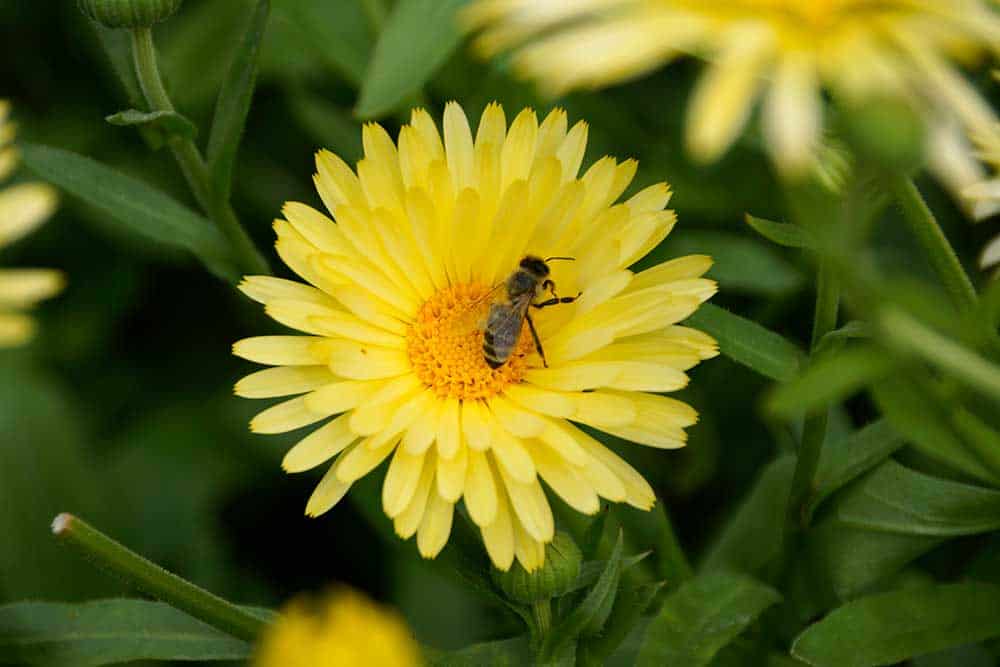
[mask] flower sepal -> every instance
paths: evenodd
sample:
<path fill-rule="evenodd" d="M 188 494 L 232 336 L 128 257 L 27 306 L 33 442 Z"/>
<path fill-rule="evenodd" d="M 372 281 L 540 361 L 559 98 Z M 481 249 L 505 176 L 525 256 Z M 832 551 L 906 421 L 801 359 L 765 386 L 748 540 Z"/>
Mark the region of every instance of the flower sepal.
<path fill-rule="evenodd" d="M 90 18 L 109 28 L 146 28 L 165 20 L 174 14 L 180 7 L 184 0 L 79 0 L 80 9 Z"/>
<path fill-rule="evenodd" d="M 515 562 L 508 571 L 501 571 L 494 568 L 491 572 L 494 583 L 511 602 L 528 605 L 549 600 L 564 595 L 572 590 L 580 575 L 582 556 L 580 549 L 569 535 L 563 532 L 557 532 L 545 549 L 546 554 L 543 566 L 529 573 L 520 563 Z"/>

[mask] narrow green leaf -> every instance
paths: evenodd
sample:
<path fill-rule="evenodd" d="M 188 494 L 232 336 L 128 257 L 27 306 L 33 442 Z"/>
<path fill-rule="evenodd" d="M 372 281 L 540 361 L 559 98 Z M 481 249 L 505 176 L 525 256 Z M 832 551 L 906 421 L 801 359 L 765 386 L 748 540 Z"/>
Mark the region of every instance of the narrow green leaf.
<path fill-rule="evenodd" d="M 746 499 L 742 501 L 737 511 L 727 521 L 722 531 L 707 553 L 700 571 L 733 571 L 756 574 L 777 555 L 782 541 L 782 529 L 795 461 L 794 456 L 783 456 L 767 465 Z"/>
<path fill-rule="evenodd" d="M 978 479 L 994 484 L 1000 483 L 1000 476 L 982 462 L 981 458 L 969 450 L 950 426 L 950 412 L 938 397 L 930 394 L 927 387 L 910 377 L 899 377 L 893 376 L 873 385 L 870 390 L 879 407 L 897 432 L 922 452 Z"/>
<path fill-rule="evenodd" d="M 667 582 L 654 582 L 654 583 L 628 587 L 623 586 L 617 595 L 610 616 L 600 634 L 582 642 L 578 650 L 590 659 L 590 664 L 603 664 L 605 659 L 614 652 L 638 623 L 657 595 Z"/>
<path fill-rule="evenodd" d="M 594 626 L 598 621 L 603 624 L 602 616 L 606 619 L 614 600 L 620 577 L 622 565 L 623 537 L 620 532 L 615 546 L 600 577 L 577 607 L 572 610 L 549 634 L 542 649 L 543 655 L 555 655 L 572 642 L 584 631 Z"/>
<path fill-rule="evenodd" d="M 802 358 L 802 352 L 790 341 L 752 321 L 741 317 L 707 302 L 688 318 L 687 323 L 713 336 L 718 342 L 722 353 L 737 362 L 769 378 L 780 381 L 791 380 L 798 372 Z"/>
<path fill-rule="evenodd" d="M 616 515 L 625 531 L 631 549 L 643 549 L 653 552 L 653 566 L 657 574 L 657 578 L 668 581 L 670 586 L 674 587 L 691 576 L 692 569 L 678 541 L 670 518 L 663 503 L 659 503 L 650 510 L 645 511 L 630 507 L 616 507 Z"/>
<path fill-rule="evenodd" d="M 827 333 L 822 336 L 813 353 L 816 356 L 823 356 L 838 351 L 841 346 L 846 342 L 852 339 L 866 339 L 871 337 L 871 328 L 867 323 L 860 321 L 851 321 L 844 325 Z"/>
<path fill-rule="evenodd" d="M 817 476 L 817 486 L 811 498 L 807 510 L 810 517 L 816 508 L 832 493 L 880 463 L 905 444 L 886 419 L 881 419 L 844 438 L 829 442 L 824 446 Z"/>
<path fill-rule="evenodd" d="M 689 230 L 687 234 L 670 237 L 653 255 L 665 258 L 691 254 L 709 254 L 714 262 L 707 276 L 717 280 L 722 290 L 728 292 L 738 291 L 752 294 L 783 295 L 801 288 L 805 283 L 805 278 L 799 268 L 787 261 L 777 249 L 754 237 L 727 232 L 696 230 Z"/>
<path fill-rule="evenodd" d="M 105 120 L 110 124 L 118 126 L 138 126 L 159 132 L 165 138 L 176 136 L 188 139 L 194 139 L 197 134 L 197 128 L 190 120 L 175 111 L 165 111 L 145 112 L 135 109 L 128 109 L 106 117 Z"/>
<path fill-rule="evenodd" d="M 71 665 L 81 667 L 139 660 L 241 660 L 250 656 L 250 644 L 231 637 L 163 603 L 129 599 L 108 599 L 78 604 L 26 602 L 0 606 L 0 664 L 36 665 Z"/>
<path fill-rule="evenodd" d="M 957 536 L 986 532 L 1000 528 L 1000 492 L 937 478 L 909 469 L 889 459 L 850 487 L 837 501 L 836 515 L 843 523 L 865 529 L 928 536 Z"/>
<path fill-rule="evenodd" d="M 192 252 L 221 277 L 234 282 L 239 275 L 230 260 L 229 247 L 225 239 L 213 224 L 165 194 L 138 180 L 88 158 L 65 150 L 38 145 L 24 144 L 22 150 L 24 162 L 42 178 L 93 205 L 128 230 L 167 245 L 182 247 Z"/>
<path fill-rule="evenodd" d="M 270 0 L 258 0 L 247 31 L 236 52 L 218 97 L 207 150 L 207 158 L 215 195 L 220 202 L 228 201 L 231 192 L 233 167 L 253 95 L 257 75 L 260 46 L 270 14 Z"/>
<path fill-rule="evenodd" d="M 792 419 L 804 412 L 812 412 L 841 401 L 872 383 L 891 373 L 896 364 L 894 359 L 875 346 L 860 345 L 830 356 L 820 357 L 810 365 L 795 379 L 775 387 L 767 401 L 767 409 L 775 415 L 785 419 Z"/>
<path fill-rule="evenodd" d="M 886 306 L 879 316 L 879 327 L 882 333 L 891 343 L 920 357 L 962 382 L 996 400 L 1000 400 L 1000 367 L 975 352 L 934 330 L 900 309 Z"/>
<path fill-rule="evenodd" d="M 1000 586 L 977 582 L 909 588 L 862 598 L 840 607 L 799 635 L 792 647 L 792 654 L 816 667 L 864 667 L 892 664 L 923 654 L 1000 635 L 1000 625 L 997 621 L 1000 608 Z"/>
<path fill-rule="evenodd" d="M 607 568 L 608 560 L 592 560 L 582 563 L 580 573 L 567 590 L 566 593 L 584 589 L 596 582 Z M 626 572 L 650 556 L 654 552 L 650 551 L 646 551 L 635 555 L 622 558 L 620 569 L 622 573 Z"/>
<path fill-rule="evenodd" d="M 355 113 L 364 118 L 374 118 L 391 111 L 407 97 L 421 90 L 424 84 L 448 58 L 461 42 L 461 34 L 456 23 L 456 13 L 467 0 L 399 0 L 388 18 L 377 43 L 365 76 Z"/>
<path fill-rule="evenodd" d="M 716 653 L 739 635 L 766 609 L 781 599 L 780 594 L 772 588 L 743 575 L 728 573 L 710 573 L 698 577 L 684 584 L 674 593 L 667 598 L 661 610 L 648 627 L 645 641 L 640 650 L 637 664 L 641 667 L 659 667 L 663 665 L 683 665 L 687 667 L 698 667 L 709 664 Z"/>
<path fill-rule="evenodd" d="M 479 667 L 486 665 L 501 667 L 519 667 L 532 663 L 532 657 L 526 636 L 515 638 L 475 644 L 456 651 L 447 651 L 435 652 L 428 656 L 430 667 Z"/>
<path fill-rule="evenodd" d="M 957 433 L 961 435 L 964 441 L 983 464 L 992 471 L 995 478 L 1000 480 L 1000 433 L 980 418 L 962 406 L 955 406 L 952 410 L 951 419 Z"/>
<path fill-rule="evenodd" d="M 807 229 L 797 225 L 776 222 L 753 216 L 748 213 L 745 217 L 746 223 L 762 236 L 779 245 L 796 248 L 814 248 L 816 244 L 815 240 Z"/>

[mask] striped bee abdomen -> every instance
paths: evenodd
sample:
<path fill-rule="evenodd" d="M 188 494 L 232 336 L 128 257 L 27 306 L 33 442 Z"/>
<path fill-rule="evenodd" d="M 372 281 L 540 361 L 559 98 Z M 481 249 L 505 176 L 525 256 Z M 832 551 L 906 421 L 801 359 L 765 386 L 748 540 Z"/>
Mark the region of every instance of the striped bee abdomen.
<path fill-rule="evenodd" d="M 509 304 L 493 304 L 490 309 L 486 327 L 483 338 L 483 351 L 485 360 L 490 367 L 495 369 L 507 362 L 511 355 L 518 341 L 522 320 L 521 309 Z"/>

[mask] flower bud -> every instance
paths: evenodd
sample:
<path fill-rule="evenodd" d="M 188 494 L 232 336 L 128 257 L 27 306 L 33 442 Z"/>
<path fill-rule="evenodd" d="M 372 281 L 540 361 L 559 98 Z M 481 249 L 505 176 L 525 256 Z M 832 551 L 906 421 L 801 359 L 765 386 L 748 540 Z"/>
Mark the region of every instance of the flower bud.
<path fill-rule="evenodd" d="M 509 600 L 525 604 L 548 600 L 562 595 L 569 591 L 580 572 L 582 553 L 569 535 L 559 531 L 546 547 L 545 563 L 542 567 L 532 572 L 528 572 L 516 561 L 507 572 L 492 570 L 493 581 Z"/>
<path fill-rule="evenodd" d="M 183 0 L 79 0 L 80 9 L 88 16 L 105 26 L 111 28 L 138 28 L 149 27 L 168 18 L 178 10 Z"/>

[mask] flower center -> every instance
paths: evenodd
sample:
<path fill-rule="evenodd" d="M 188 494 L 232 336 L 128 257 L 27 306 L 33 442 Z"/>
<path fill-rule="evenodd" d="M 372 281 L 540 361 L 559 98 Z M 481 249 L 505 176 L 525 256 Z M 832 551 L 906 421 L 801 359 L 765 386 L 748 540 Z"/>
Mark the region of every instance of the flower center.
<path fill-rule="evenodd" d="M 510 384 L 519 382 L 527 369 L 527 357 L 533 349 L 533 343 L 526 324 L 522 324 L 522 333 L 508 361 L 494 370 L 486 362 L 483 351 L 483 327 L 490 304 L 487 286 L 474 283 L 449 286 L 439 291 L 422 305 L 407 333 L 407 349 L 411 364 L 418 378 L 439 396 L 468 400 L 487 398 L 497 395 Z"/>

